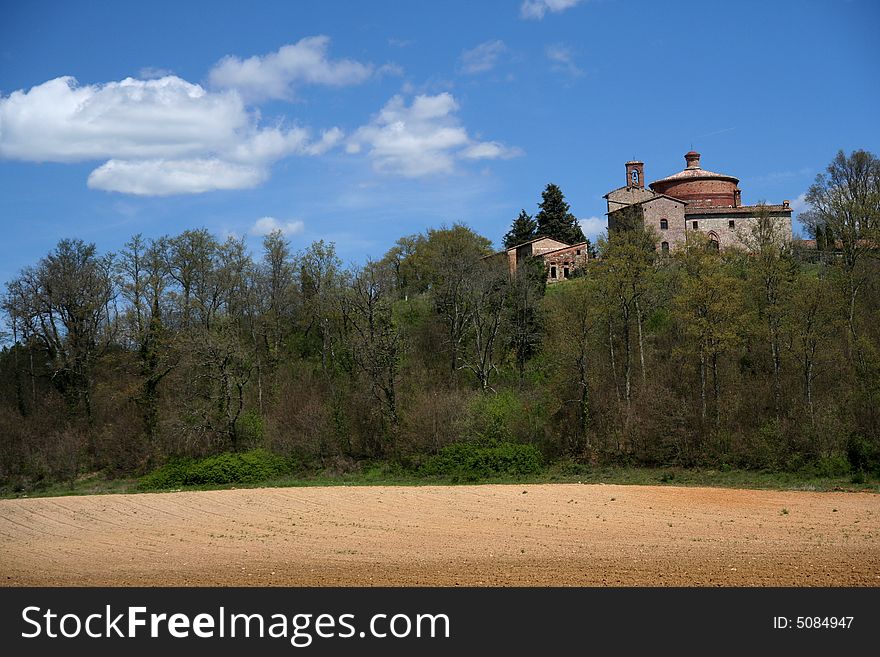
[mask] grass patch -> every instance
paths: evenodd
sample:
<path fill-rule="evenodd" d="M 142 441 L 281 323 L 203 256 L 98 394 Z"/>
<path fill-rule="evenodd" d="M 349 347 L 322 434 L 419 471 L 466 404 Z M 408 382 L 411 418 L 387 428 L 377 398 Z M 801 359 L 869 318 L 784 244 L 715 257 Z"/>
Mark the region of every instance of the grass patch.
<path fill-rule="evenodd" d="M 831 475 L 727 469 L 656 468 L 621 466 L 597 466 L 564 460 L 548 463 L 534 471 L 529 456 L 523 460 L 505 458 L 503 449 L 492 457 L 479 453 L 448 453 L 434 462 L 430 456 L 420 465 L 403 466 L 391 461 L 361 462 L 356 469 L 345 472 L 297 469 L 294 462 L 263 450 L 241 454 L 226 454 L 206 459 L 183 461 L 189 465 L 169 464 L 140 479 L 108 479 L 99 473 L 83 476 L 72 482 L 56 484 L 25 493 L 4 493 L 1 497 L 38 497 L 89 494 L 131 493 L 164 490 L 211 490 L 231 488 L 323 486 L 408 486 L 474 484 L 542 484 L 546 483 L 687 486 L 779 490 L 880 492 L 880 477 L 863 474 L 864 480 L 853 483 L 851 475 Z M 464 467 L 472 458 L 476 459 L 477 471 Z"/>

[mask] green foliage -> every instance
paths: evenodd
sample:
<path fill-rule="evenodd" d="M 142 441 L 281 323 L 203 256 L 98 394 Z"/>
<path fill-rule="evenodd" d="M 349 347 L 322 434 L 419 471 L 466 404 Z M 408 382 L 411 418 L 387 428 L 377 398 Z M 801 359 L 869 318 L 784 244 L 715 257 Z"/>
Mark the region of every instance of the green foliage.
<path fill-rule="evenodd" d="M 265 424 L 263 419 L 257 410 L 252 409 L 244 412 L 239 420 L 239 430 L 243 444 L 248 445 L 258 444 L 263 441 L 265 433 Z"/>
<path fill-rule="evenodd" d="M 256 484 L 293 473 L 296 465 L 293 461 L 271 453 L 261 448 L 243 453 L 224 453 L 202 459 L 181 458 L 173 459 L 163 466 L 141 478 L 140 487 L 145 490 L 176 488 L 187 486 L 245 484 Z"/>
<path fill-rule="evenodd" d="M 537 224 L 537 235 L 549 237 L 570 244 L 585 242 L 585 236 L 577 221 L 576 217 L 570 212 L 570 205 L 566 202 L 560 187 L 550 182 L 542 193 L 542 201 L 539 205 L 540 210 L 536 216 Z"/>
<path fill-rule="evenodd" d="M 543 466 L 542 454 L 534 445 L 499 442 L 492 444 L 470 443 L 456 443 L 442 448 L 438 454 L 428 459 L 420 468 L 423 474 L 431 476 L 446 476 L 467 481 L 473 481 L 494 476 L 511 475 L 521 476 L 540 473 Z"/>
<path fill-rule="evenodd" d="M 536 237 L 537 223 L 523 208 L 518 216 L 513 222 L 510 230 L 504 237 L 503 243 L 505 249 L 530 241 Z"/>
<path fill-rule="evenodd" d="M 880 449 L 862 436 L 854 435 L 850 437 L 847 446 L 847 457 L 850 465 L 854 473 L 873 473 L 880 474 Z"/>
<path fill-rule="evenodd" d="M 471 406 L 468 427 L 469 435 L 478 442 L 482 444 L 509 441 L 515 438 L 515 433 L 520 419 L 527 413 L 522 401 L 514 390 L 504 390 L 494 394 L 485 394 L 477 396 Z"/>

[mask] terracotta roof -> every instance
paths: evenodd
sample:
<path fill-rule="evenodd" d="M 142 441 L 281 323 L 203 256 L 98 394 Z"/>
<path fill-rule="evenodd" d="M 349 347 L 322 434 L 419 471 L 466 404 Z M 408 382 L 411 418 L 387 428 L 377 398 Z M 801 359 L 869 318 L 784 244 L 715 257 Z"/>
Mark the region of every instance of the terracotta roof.
<path fill-rule="evenodd" d="M 525 245 L 533 243 L 541 240 L 548 239 L 564 244 L 566 244 L 560 240 L 547 236 L 539 236 L 533 239 L 510 247 L 504 250 L 503 252 L 507 252 L 518 248 Z"/>
<path fill-rule="evenodd" d="M 636 188 L 632 186 L 628 185 L 627 186 L 623 186 L 610 191 L 602 196 L 606 199 L 615 192 L 628 189 L 642 189 L 647 192 L 657 195 L 658 193 L 650 189 L 646 188 Z"/>
<path fill-rule="evenodd" d="M 728 214 L 732 213 L 756 215 L 762 208 L 771 213 L 791 213 L 793 208 L 782 205 L 750 205 L 752 206 L 720 207 L 685 207 L 685 214 L 690 216 L 695 215 Z"/>
<path fill-rule="evenodd" d="M 719 179 L 732 181 L 738 183 L 739 179 L 735 177 L 706 170 L 699 167 L 689 167 L 677 173 L 650 183 L 649 187 L 653 188 L 655 184 L 663 182 L 679 181 L 683 181 L 701 179 Z"/>
<path fill-rule="evenodd" d="M 583 242 L 564 247 L 550 251 L 542 252 L 544 253 L 539 254 L 539 257 L 542 257 L 563 251 L 568 249 L 572 249 L 578 247 L 585 247 L 589 242 Z"/>
<path fill-rule="evenodd" d="M 507 253 L 518 248 L 532 243 L 538 241 L 545 239 L 550 239 L 557 242 L 564 244 L 561 240 L 546 236 L 539 236 L 533 239 L 510 247 L 481 257 L 481 259 L 502 255 Z"/>
<path fill-rule="evenodd" d="M 687 206 L 687 202 L 677 198 L 664 194 L 657 193 L 655 192 L 653 197 L 640 201 L 627 204 L 605 213 L 607 215 L 621 211 L 634 205 L 643 205 L 657 200 L 661 198 L 665 198 Z"/>

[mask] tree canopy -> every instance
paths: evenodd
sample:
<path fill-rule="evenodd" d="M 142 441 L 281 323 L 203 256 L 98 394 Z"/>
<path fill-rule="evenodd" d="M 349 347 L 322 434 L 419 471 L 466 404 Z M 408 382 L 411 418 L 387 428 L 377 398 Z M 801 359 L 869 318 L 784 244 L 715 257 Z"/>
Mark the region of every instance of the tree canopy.
<path fill-rule="evenodd" d="M 585 236 L 575 216 L 570 212 L 570 208 L 560 188 L 550 182 L 542 193 L 542 200 L 539 206 L 539 211 L 535 218 L 537 222 L 537 236 L 546 236 L 570 244 L 585 242 Z"/>

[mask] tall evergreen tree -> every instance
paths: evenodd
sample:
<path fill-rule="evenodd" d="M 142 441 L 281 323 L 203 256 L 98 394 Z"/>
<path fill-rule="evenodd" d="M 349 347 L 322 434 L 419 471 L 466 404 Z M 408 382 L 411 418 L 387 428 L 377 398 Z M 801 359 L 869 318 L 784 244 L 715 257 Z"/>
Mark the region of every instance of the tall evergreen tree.
<path fill-rule="evenodd" d="M 570 211 L 570 205 L 566 202 L 560 187 L 550 182 L 542 193 L 542 201 L 539 205 L 540 210 L 536 216 L 537 224 L 537 235 L 544 236 L 559 240 L 568 244 L 574 244 L 586 241 L 584 234 L 578 223 L 576 218 Z"/>
<path fill-rule="evenodd" d="M 519 215 L 513 222 L 510 230 L 504 237 L 504 245 L 505 249 L 530 241 L 536 237 L 538 224 L 532 216 L 528 214 L 523 208 Z"/>

